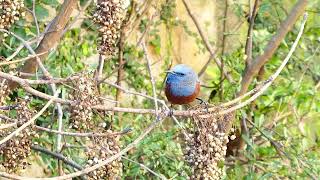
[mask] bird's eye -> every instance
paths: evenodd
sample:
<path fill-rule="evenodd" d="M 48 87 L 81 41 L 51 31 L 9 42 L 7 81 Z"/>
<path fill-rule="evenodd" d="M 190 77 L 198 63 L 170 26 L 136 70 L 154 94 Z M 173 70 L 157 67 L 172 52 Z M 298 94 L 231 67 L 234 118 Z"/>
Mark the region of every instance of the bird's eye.
<path fill-rule="evenodd" d="M 186 74 L 180 72 L 176 72 L 176 74 L 183 76 Z"/>

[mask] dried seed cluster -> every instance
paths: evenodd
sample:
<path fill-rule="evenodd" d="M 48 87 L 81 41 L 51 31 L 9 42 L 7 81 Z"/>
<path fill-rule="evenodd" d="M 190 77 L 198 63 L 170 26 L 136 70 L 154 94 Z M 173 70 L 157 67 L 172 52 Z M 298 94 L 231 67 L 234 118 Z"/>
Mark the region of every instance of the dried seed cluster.
<path fill-rule="evenodd" d="M 93 20 L 100 26 L 99 29 L 101 38 L 100 42 L 100 46 L 98 48 L 100 54 L 106 55 L 110 55 L 114 54 L 116 45 L 116 41 L 118 40 L 119 36 L 119 31 L 121 27 L 122 21 L 125 15 L 124 4 L 123 0 L 100 0 L 102 1 L 98 1 L 98 3 L 96 6 L 96 11 L 93 16 Z"/>
<path fill-rule="evenodd" d="M 6 96 L 8 88 L 7 81 L 4 79 L 3 78 L 0 82 L 0 106 L 4 104 L 5 104 Z"/>
<path fill-rule="evenodd" d="M 25 16 L 25 12 L 23 12 L 24 2 L 23 0 L 0 0 L 0 29 L 9 29 L 14 22 L 17 21 L 18 21 L 21 16 L 23 17 Z M 4 34 L 4 37 L 8 36 L 8 34 Z"/>
<path fill-rule="evenodd" d="M 25 169 L 29 163 L 25 159 L 31 154 L 31 150 L 30 146 L 32 145 L 32 139 L 39 136 L 38 135 L 35 130 L 31 127 L 27 127 L 15 137 L 9 140 L 0 147 L 0 155 L 3 160 L 0 165 L 9 173 L 17 171 L 21 168 Z M 18 121 L 16 127 L 10 128 L 11 129 L 0 130 L 1 139 L 8 135 L 18 127 L 19 127 L 33 117 L 34 112 L 27 107 L 27 103 L 24 99 L 23 101 L 19 102 L 19 106 L 17 109 L 17 117 Z"/>
<path fill-rule="evenodd" d="M 93 79 L 89 78 L 89 75 L 82 75 L 82 77 L 77 80 L 73 82 L 75 88 L 77 88 L 71 93 L 71 97 L 70 98 L 78 102 L 77 106 L 72 106 L 71 110 L 70 127 L 80 131 L 83 130 L 93 129 L 94 125 L 93 121 L 92 120 L 93 115 L 92 111 L 91 106 L 95 105 L 99 103 L 97 96 L 97 91 L 95 83 Z"/>
<path fill-rule="evenodd" d="M 109 138 L 102 137 L 104 138 L 99 138 L 95 139 L 95 146 L 87 152 L 86 153 L 88 157 L 88 160 L 86 166 L 92 166 L 104 160 L 105 160 L 111 156 L 116 154 L 120 152 L 120 148 L 118 144 L 119 143 L 118 138 L 114 137 L 107 137 Z M 109 180 L 117 179 L 121 179 L 122 167 L 121 159 L 120 158 L 118 159 L 113 161 L 105 166 L 98 169 L 94 171 L 89 174 L 90 178 L 89 177 L 90 180 L 103 179 L 111 179 Z M 112 131 L 108 129 L 108 133 L 112 133 Z"/>
<path fill-rule="evenodd" d="M 228 136 L 225 132 L 225 128 L 223 124 L 230 118 L 226 115 L 209 114 L 203 117 L 201 116 L 194 116 L 191 127 L 187 129 L 189 130 L 187 139 L 186 137 L 185 159 L 190 165 L 192 169 L 192 175 L 189 179 L 221 179 L 224 173 L 223 168 L 224 156 L 225 158 L 227 148 L 226 144 L 229 142 Z M 217 106 L 217 112 L 220 110 Z"/>

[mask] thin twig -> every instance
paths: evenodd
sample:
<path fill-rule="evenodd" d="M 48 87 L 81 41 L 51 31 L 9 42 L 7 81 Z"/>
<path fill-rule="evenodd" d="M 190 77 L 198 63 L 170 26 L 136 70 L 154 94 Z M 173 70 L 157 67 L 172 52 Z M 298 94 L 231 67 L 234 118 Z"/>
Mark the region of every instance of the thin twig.
<path fill-rule="evenodd" d="M 35 6 L 36 4 L 35 0 L 32 0 L 32 16 L 33 16 L 36 27 L 37 33 L 37 35 L 39 38 L 40 34 L 40 30 L 36 14 L 35 10 Z M 37 47 L 39 45 L 40 41 L 39 39 L 38 39 L 37 43 Z"/>
<path fill-rule="evenodd" d="M 160 178 L 160 179 L 167 180 L 167 179 L 164 175 L 160 174 L 157 173 L 152 170 L 143 164 L 139 163 L 128 158 L 124 156 L 122 156 L 120 157 L 128 161 L 138 165 L 152 174 Z"/>
<path fill-rule="evenodd" d="M 0 130 L 9 128 L 13 127 L 17 125 L 17 123 L 13 122 L 15 123 L 4 124 L 0 124 Z"/>
<path fill-rule="evenodd" d="M 250 98 L 245 101 L 241 103 L 231 107 L 225 110 L 220 111 L 218 114 L 220 115 L 227 114 L 245 106 L 254 100 L 262 94 L 272 83 L 282 70 L 292 55 L 302 35 L 304 27 L 307 17 L 307 15 L 305 15 L 302 23 L 300 29 L 299 33 L 287 56 L 284 60 L 281 65 L 273 75 L 266 81 L 264 83 L 261 87 L 254 89 L 243 95 L 245 96 L 253 94 Z M 103 105 L 96 105 L 91 108 L 95 109 L 107 111 L 122 112 L 136 113 L 145 114 L 155 114 L 155 110 L 151 109 L 141 109 L 129 108 L 111 107 L 107 107 Z M 34 89 L 26 85 L 24 81 L 17 77 L 13 76 L 13 77 L 5 73 L 0 72 L 0 77 L 6 78 L 10 77 L 12 80 L 17 82 L 22 85 L 23 88 L 29 92 L 43 98 L 51 100 L 52 96 L 45 94 Z M 181 116 L 192 116 L 196 114 L 203 114 L 207 112 L 203 111 L 197 111 L 192 110 L 188 111 L 174 111 L 172 115 Z M 69 100 L 65 100 L 58 98 L 52 98 L 57 102 L 65 104 L 69 104 L 71 105 L 76 103 Z M 228 102 L 223 105 L 231 105 L 230 102 L 235 103 L 243 99 L 243 96 L 236 98 L 235 100 Z M 209 113 L 214 111 L 217 109 L 214 107 L 208 109 Z M 167 114 L 168 112 L 164 112 Z"/>
<path fill-rule="evenodd" d="M 100 81 L 98 80 L 101 79 L 103 72 L 104 63 L 105 59 L 103 56 L 104 55 L 99 54 L 99 63 L 96 70 L 96 78 L 95 76 L 96 81 Z"/>
<path fill-rule="evenodd" d="M 210 55 L 213 59 L 221 71 L 221 63 L 219 59 L 215 58 L 215 53 L 208 39 L 205 35 L 203 30 L 201 28 L 200 24 L 191 10 L 191 8 L 189 4 L 188 4 L 186 0 L 182 0 L 185 7 L 189 15 L 193 21 L 202 39 L 207 50 L 209 51 Z M 234 81 L 228 73 L 227 71 L 224 71 L 224 73 L 229 82 L 234 82 Z M 203 70 L 199 72 L 203 72 L 206 70 Z"/>
<path fill-rule="evenodd" d="M 27 57 L 20 59 L 11 61 L 1 62 L 0 61 L 0 66 L 8 65 L 13 64 L 20 63 L 18 62 L 23 62 L 27 60 L 31 60 L 30 59 L 35 57 L 38 56 L 42 55 L 48 52 L 42 52 L 44 53 L 40 53 L 35 55 L 30 55 Z"/>
<path fill-rule="evenodd" d="M 221 55 L 224 56 L 225 54 L 225 50 L 227 42 L 227 34 L 226 34 L 228 10 L 229 8 L 228 0 L 225 0 L 225 7 L 223 21 L 222 39 L 222 46 Z M 223 100 L 224 88 L 224 82 L 223 84 L 225 77 L 224 78 L 224 73 L 225 61 L 223 56 L 221 59 L 220 82 L 219 93 L 220 100 Z"/>
<path fill-rule="evenodd" d="M 82 170 L 84 168 L 75 162 L 71 160 L 59 153 L 53 152 L 41 147 L 33 145 L 31 145 L 31 149 L 33 149 L 33 150 L 41 152 L 63 161 L 65 163 L 73 167 L 78 170 Z"/>
<path fill-rule="evenodd" d="M 4 110 L 7 111 L 12 110 L 18 107 L 20 105 L 18 104 L 14 104 L 14 105 L 0 106 L 0 110 Z"/>
<path fill-rule="evenodd" d="M 70 159 L 69 159 L 61 154 L 59 153 L 53 152 L 39 146 L 31 145 L 31 149 L 44 153 L 58 159 L 59 161 L 63 161 L 65 164 L 69 165 L 74 168 L 78 170 L 82 170 L 84 168 L 78 164 Z M 88 179 L 84 176 L 79 177 L 83 180 L 84 180 Z"/>
<path fill-rule="evenodd" d="M 154 22 L 153 23 L 154 18 L 158 15 L 156 11 L 151 17 L 148 22 L 146 26 L 144 31 L 137 42 L 136 46 L 139 47 L 137 46 L 141 46 L 140 45 L 145 38 L 145 36 L 148 32 L 149 29 Z"/>
<path fill-rule="evenodd" d="M 83 16 L 86 11 L 85 11 L 89 6 L 91 4 L 92 0 L 88 0 L 85 5 L 81 8 L 76 16 L 67 26 L 63 31 L 62 34 L 63 35 L 69 30 L 70 30 L 73 25 L 77 22 L 77 19 L 78 21 L 80 17 Z"/>
<path fill-rule="evenodd" d="M 250 123 L 252 126 L 256 128 L 259 133 L 263 136 L 268 139 L 268 140 L 278 153 L 280 156 L 284 155 L 290 159 L 288 154 L 283 150 L 283 146 L 279 143 L 274 140 L 270 137 L 253 123 L 253 122 L 248 119 L 245 120 Z"/>
<path fill-rule="evenodd" d="M 148 54 L 147 49 L 144 42 L 143 44 L 142 42 L 142 46 L 145 53 L 145 58 L 147 62 L 147 68 L 149 73 L 150 79 L 152 86 L 153 96 L 155 108 L 156 117 L 158 118 L 158 103 L 156 90 L 156 86 L 154 78 L 152 74 L 150 59 L 148 58 L 150 58 Z"/>
<path fill-rule="evenodd" d="M 89 132 L 85 133 L 67 132 L 60 131 L 54 130 L 47 128 L 45 128 L 40 126 L 36 126 L 34 127 L 38 130 L 44 131 L 50 133 L 60 134 L 66 136 L 84 137 L 109 137 L 123 135 L 128 133 L 132 131 L 132 129 L 128 128 L 124 129 L 123 131 L 119 132 L 107 133 L 109 132 L 101 133 Z"/>
<path fill-rule="evenodd" d="M 23 44 L 35 58 L 38 64 L 38 65 L 44 74 L 46 78 L 51 79 L 52 79 L 52 77 L 51 75 L 46 69 L 42 63 L 39 57 L 32 48 L 25 40 L 14 33 L 10 32 L 7 31 L 7 32 L 15 37 L 20 40 Z M 62 108 L 61 104 L 57 102 L 56 105 L 58 113 L 58 130 L 62 131 L 62 125 L 63 125 L 62 121 L 63 111 L 62 113 Z M 61 138 L 62 138 L 60 134 L 58 134 L 57 139 L 57 150 L 60 151 L 61 147 Z M 50 83 L 50 86 L 52 90 L 53 94 L 56 94 L 56 86 L 54 83 Z M 1 32 L 1 28 L 0 30 Z M 6 31 L 5 29 L 4 31 Z"/>
<path fill-rule="evenodd" d="M 118 62 L 120 68 L 118 70 L 117 81 L 117 85 L 121 86 L 121 85 L 122 79 L 123 81 L 124 71 L 123 66 L 125 62 L 123 57 L 124 45 L 124 39 L 125 33 L 123 28 L 120 33 L 119 45 L 119 49 Z M 118 106 L 120 106 L 121 96 L 121 91 L 118 89 L 117 88 L 116 95 L 116 101 L 119 102 L 115 104 Z"/>
<path fill-rule="evenodd" d="M 255 94 L 249 98 L 249 99 L 244 102 L 226 110 L 226 113 L 228 113 L 241 108 L 247 105 L 253 101 L 265 91 L 272 83 L 280 73 L 287 63 L 291 57 L 296 48 L 301 37 L 303 33 L 304 28 L 307 18 L 307 14 L 305 14 L 300 29 L 299 33 L 289 52 L 286 57 L 283 61 L 282 63 L 275 73 L 268 79 L 266 84 L 262 86 L 260 90 Z"/>
<path fill-rule="evenodd" d="M 45 31 L 45 32 L 40 34 L 39 36 L 35 37 L 32 38 L 27 41 L 28 44 L 31 45 L 34 43 L 35 43 L 39 40 L 43 40 L 42 39 L 44 36 L 45 35 L 51 32 L 52 31 Z M 26 45 L 22 44 L 17 48 L 16 47 L 16 51 L 8 57 L 6 59 L 9 61 L 18 55 L 19 53 L 25 46 Z M 41 53 L 47 54 L 46 53 L 49 51 L 43 51 L 40 53 L 38 53 L 39 56 L 44 54 Z"/>
<path fill-rule="evenodd" d="M 245 49 L 245 53 L 247 57 L 246 61 L 248 65 L 248 63 L 252 60 L 252 54 L 253 36 L 253 30 L 255 19 L 257 14 L 257 10 L 259 6 L 259 0 L 255 0 L 254 5 L 252 10 L 250 7 L 250 14 L 249 21 L 250 19 L 249 26 L 247 35 L 247 39 Z"/>
<path fill-rule="evenodd" d="M 118 153 L 110 157 L 103 161 L 102 161 L 95 165 L 76 172 L 61 176 L 54 177 L 48 178 L 28 178 L 21 176 L 13 174 L 9 174 L 5 172 L 0 172 L 0 177 L 3 177 L 11 179 L 22 180 L 62 180 L 69 179 L 87 174 L 101 167 L 106 165 L 119 158 L 140 143 L 140 141 L 144 139 L 158 124 L 162 122 L 162 120 L 166 117 L 161 117 L 161 118 L 152 122 L 150 126 L 145 129 L 142 134 L 138 137 L 131 143 Z"/>
<path fill-rule="evenodd" d="M 67 0 L 69 1 L 64 1 L 64 2 L 57 16 L 51 21 L 50 25 L 46 28 L 44 36 L 35 51 L 37 53 L 47 52 L 51 49 L 56 46 L 61 37 L 61 33 L 63 29 L 67 23 L 73 10 L 73 9 L 77 2 L 76 0 Z M 21 70 L 22 72 L 33 73 L 37 70 L 38 65 L 36 59 L 34 59 L 26 62 L 23 66 Z M 19 85 L 15 82 L 9 82 L 8 86 L 10 90 L 16 89 L 15 88 Z M 44 54 L 39 57 L 43 60 L 46 57 L 48 53 Z"/>
<path fill-rule="evenodd" d="M 53 100 L 53 98 L 51 98 L 47 103 L 38 113 L 25 123 L 13 132 L 4 138 L 0 141 L 0 145 L 6 142 L 15 136 L 20 132 L 26 128 L 27 126 L 31 125 L 34 121 L 35 120 L 42 115 L 47 108 L 52 104 Z M 54 96 L 54 97 L 58 96 L 58 95 L 59 90 Z"/>
<path fill-rule="evenodd" d="M 16 122 L 17 121 L 4 115 L 0 114 L 0 119 L 4 119 L 3 120 L 12 122 Z"/>
<path fill-rule="evenodd" d="M 248 28 L 246 44 L 245 48 L 246 62 L 246 63 L 248 66 L 252 59 L 253 39 L 253 29 L 257 12 L 258 7 L 260 3 L 259 4 L 259 0 L 255 0 L 253 7 L 252 8 L 251 1 L 252 0 L 249 0 L 250 4 L 249 15 L 250 13 L 249 20 L 249 28 Z M 248 136 L 246 137 L 249 137 L 249 133 L 245 119 L 247 118 L 241 118 L 240 125 L 241 130 L 241 134 L 244 134 Z M 245 145 L 245 142 L 243 138 L 239 138 L 238 147 L 238 149 L 243 149 Z M 252 108 L 253 102 L 250 107 Z M 259 78 L 258 81 L 260 80 Z"/>
<path fill-rule="evenodd" d="M 239 91 L 238 95 L 242 95 L 244 93 L 248 90 L 249 86 L 253 79 L 258 73 L 260 69 L 272 56 L 275 52 L 285 36 L 293 26 L 297 20 L 304 11 L 307 5 L 308 0 L 299 0 L 296 4 L 292 9 L 289 16 L 282 22 L 277 33 L 272 37 L 268 44 L 265 48 L 264 53 L 261 55 L 256 57 L 246 68 L 244 75 L 242 76 L 241 87 L 240 91 Z"/>

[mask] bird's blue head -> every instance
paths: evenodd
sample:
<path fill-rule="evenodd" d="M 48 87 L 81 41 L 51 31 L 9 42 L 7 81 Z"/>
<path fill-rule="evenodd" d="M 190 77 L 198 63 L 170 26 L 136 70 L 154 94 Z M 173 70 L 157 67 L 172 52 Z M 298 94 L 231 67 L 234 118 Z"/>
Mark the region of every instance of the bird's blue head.
<path fill-rule="evenodd" d="M 170 85 L 172 93 L 176 95 L 183 96 L 187 96 L 193 94 L 195 90 L 196 84 L 199 82 L 197 74 L 194 72 L 192 68 L 187 65 L 183 64 L 178 64 L 172 68 L 172 70 L 166 72 L 168 73 L 166 83 L 168 85 Z"/>

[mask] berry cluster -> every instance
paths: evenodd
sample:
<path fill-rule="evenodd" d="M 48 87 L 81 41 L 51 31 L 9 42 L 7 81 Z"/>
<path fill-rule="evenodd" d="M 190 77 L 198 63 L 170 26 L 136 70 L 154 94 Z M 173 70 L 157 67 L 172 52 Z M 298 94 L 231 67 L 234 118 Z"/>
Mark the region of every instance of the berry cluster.
<path fill-rule="evenodd" d="M 118 138 L 114 137 L 107 137 L 109 138 L 101 137 L 103 138 L 98 138 L 94 139 L 95 144 L 98 144 L 98 146 L 94 146 L 93 148 L 86 152 L 86 153 L 88 157 L 87 165 L 85 166 L 92 166 L 104 160 L 105 160 L 111 156 L 116 154 L 120 152 L 120 148 L 118 144 L 119 143 Z M 100 179 L 121 179 L 122 167 L 121 159 L 118 159 L 113 161 L 105 166 L 98 169 L 94 171 L 89 174 L 90 178 L 88 178 L 93 180 Z M 108 129 L 107 133 L 112 133 L 112 131 Z"/>
<path fill-rule="evenodd" d="M 93 115 L 92 111 L 91 106 L 98 104 L 97 91 L 95 81 L 89 77 L 89 75 L 84 74 L 82 77 L 77 80 L 72 83 L 74 83 L 74 87 L 78 87 L 71 93 L 71 98 L 79 103 L 75 106 L 71 106 L 71 110 L 70 127 L 76 129 L 76 130 L 85 131 L 89 129 L 93 129 L 94 127 L 94 122 L 92 121 Z"/>
<path fill-rule="evenodd" d="M 21 16 L 23 17 L 25 16 L 25 12 L 23 12 L 24 2 L 23 0 L 0 0 L 0 29 L 6 29 L 8 30 L 15 21 L 18 21 Z M 4 37 L 9 36 L 5 32 Z"/>
<path fill-rule="evenodd" d="M 0 156 L 3 160 L 1 163 L 2 168 L 5 168 L 6 171 L 10 173 L 19 170 L 19 168 L 25 169 L 29 163 L 25 160 L 31 153 L 32 139 L 39 137 L 35 130 L 31 127 L 27 127 L 15 137 L 9 140 L 0 147 Z M 3 130 L 0 130 L 0 135 L 1 139 L 5 137 L 17 128 L 22 125 L 33 117 L 34 112 L 29 109 L 27 105 L 27 101 L 22 100 L 17 108 L 17 115 L 16 119 L 18 120 L 15 127 Z"/>
<path fill-rule="evenodd" d="M 96 6 L 97 7 L 96 11 L 93 16 L 93 20 L 100 26 L 99 29 L 100 34 L 101 38 L 99 50 L 100 54 L 106 55 L 110 55 L 114 54 L 117 40 L 118 40 L 119 36 L 119 31 L 121 27 L 122 21 L 125 15 L 125 13 L 122 0 L 100 0 Z"/>
<path fill-rule="evenodd" d="M 0 79 L 0 106 L 4 104 L 5 104 L 6 96 L 8 88 L 7 83 L 8 82 L 4 79 Z"/>
<path fill-rule="evenodd" d="M 191 125 L 188 129 L 188 135 L 186 139 L 186 146 L 184 155 L 186 160 L 190 165 L 192 169 L 192 174 L 191 179 L 221 179 L 224 173 L 223 168 L 224 158 L 226 154 L 227 146 L 226 146 L 229 140 L 228 136 L 225 132 L 225 128 L 222 123 L 228 121 L 228 115 L 207 114 L 205 118 L 195 115 Z M 219 108 L 216 109 L 219 111 Z"/>

